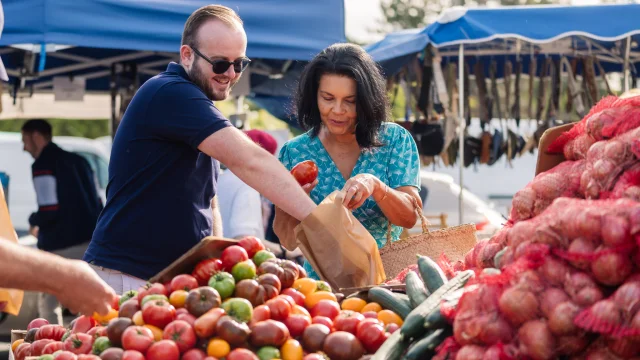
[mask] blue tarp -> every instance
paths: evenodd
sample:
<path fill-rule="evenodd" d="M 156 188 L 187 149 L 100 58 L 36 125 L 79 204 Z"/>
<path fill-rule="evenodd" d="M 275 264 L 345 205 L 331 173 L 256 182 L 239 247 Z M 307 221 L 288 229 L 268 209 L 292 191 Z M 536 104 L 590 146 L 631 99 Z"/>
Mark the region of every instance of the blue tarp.
<path fill-rule="evenodd" d="M 640 34 L 640 26 L 638 22 L 640 15 L 640 4 L 629 4 L 627 5 L 567 6 L 530 6 L 468 9 L 462 8 L 448 9 L 437 21 L 423 30 L 434 46 L 439 47 L 451 45 L 480 43 L 495 39 L 516 38 L 535 43 L 546 43 L 570 36 L 584 36 L 596 40 L 610 42 L 620 40 L 632 35 Z"/>
<path fill-rule="evenodd" d="M 145 51 L 178 52 L 185 21 L 194 10 L 212 2 L 208 0 L 3 0 L 5 27 L 0 42 L 0 46 L 19 44 L 60 44 L 94 48 Z M 219 0 L 214 2 L 234 8 L 243 20 L 248 39 L 247 55 L 254 58 L 308 60 L 322 49 L 333 43 L 345 41 L 343 0 L 306 1 L 292 0 Z"/>

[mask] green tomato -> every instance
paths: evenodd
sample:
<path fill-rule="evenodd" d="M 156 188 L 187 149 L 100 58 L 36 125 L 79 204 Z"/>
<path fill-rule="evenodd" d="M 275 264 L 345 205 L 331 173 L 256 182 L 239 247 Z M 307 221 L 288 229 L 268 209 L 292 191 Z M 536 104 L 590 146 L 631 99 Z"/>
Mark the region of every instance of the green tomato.
<path fill-rule="evenodd" d="M 211 277 L 208 283 L 209 286 L 217 290 L 222 299 L 226 299 L 233 295 L 233 293 L 235 290 L 235 281 L 234 276 L 227 272 L 219 272 Z"/>
<path fill-rule="evenodd" d="M 240 262 L 234 265 L 232 269 L 232 274 L 236 282 L 246 279 L 254 279 L 256 275 L 256 267 L 252 260 L 245 260 L 247 261 Z"/>
<path fill-rule="evenodd" d="M 131 290 L 124 293 L 119 300 L 119 306 L 120 306 L 125 302 L 137 296 L 137 294 L 138 294 L 136 290 Z"/>
<path fill-rule="evenodd" d="M 153 295 L 148 295 L 143 298 L 141 304 L 141 309 L 144 308 L 145 304 L 151 301 L 159 300 L 163 300 L 169 303 L 169 298 L 168 300 L 167 296 L 160 294 L 151 294 Z"/>
<path fill-rule="evenodd" d="M 332 290 L 330 286 L 327 282 L 323 281 L 318 281 L 316 282 L 317 286 L 317 291 L 323 291 L 332 292 Z"/>
<path fill-rule="evenodd" d="M 279 349 L 275 347 L 271 346 L 264 346 L 258 350 L 256 354 L 260 360 L 264 360 L 281 359 L 281 355 Z"/>
<path fill-rule="evenodd" d="M 104 336 L 100 337 L 98 337 L 94 342 L 92 349 L 92 353 L 96 355 L 99 355 L 104 351 L 110 347 L 111 347 L 111 344 L 108 337 Z"/>
<path fill-rule="evenodd" d="M 51 354 L 44 354 L 46 355 L 42 355 L 38 357 L 38 360 L 54 360 L 54 356 Z"/>
<path fill-rule="evenodd" d="M 253 311 L 253 307 L 251 303 L 247 299 L 241 298 L 230 298 L 222 303 L 220 307 L 225 311 L 226 315 L 230 316 L 240 322 L 246 323 L 250 321 L 252 317 Z"/>
<path fill-rule="evenodd" d="M 276 257 L 273 253 L 267 250 L 259 250 L 254 256 L 252 260 L 258 268 L 261 264 L 267 260 L 271 259 L 275 259 Z"/>

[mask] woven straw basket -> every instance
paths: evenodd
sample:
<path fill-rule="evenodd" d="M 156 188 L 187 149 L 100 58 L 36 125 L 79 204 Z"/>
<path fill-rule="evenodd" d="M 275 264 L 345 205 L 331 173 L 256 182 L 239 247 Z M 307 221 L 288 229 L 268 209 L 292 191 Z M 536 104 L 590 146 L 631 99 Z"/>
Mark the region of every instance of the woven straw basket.
<path fill-rule="evenodd" d="M 381 256 L 386 275 L 388 279 L 395 277 L 398 273 L 410 265 L 416 263 L 416 254 L 428 256 L 435 261 L 444 253 L 450 261 L 454 262 L 458 260 L 463 260 L 465 255 L 477 242 L 475 225 L 471 224 L 466 224 L 442 229 L 429 232 L 427 225 L 429 223 L 420 210 L 416 209 L 420 219 L 422 226 L 423 233 L 405 238 L 392 243 L 390 240 L 390 231 L 387 235 L 387 244 L 379 251 Z"/>

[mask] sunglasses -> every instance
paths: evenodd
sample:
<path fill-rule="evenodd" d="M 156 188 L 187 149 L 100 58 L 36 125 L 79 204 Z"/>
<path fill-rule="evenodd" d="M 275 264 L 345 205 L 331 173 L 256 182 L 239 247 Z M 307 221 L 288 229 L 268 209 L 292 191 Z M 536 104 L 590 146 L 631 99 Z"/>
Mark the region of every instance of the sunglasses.
<path fill-rule="evenodd" d="M 212 65 L 212 69 L 215 74 L 222 74 L 226 72 L 229 67 L 233 65 L 234 72 L 239 73 L 243 72 L 252 61 L 248 58 L 244 58 L 236 60 L 232 62 L 225 60 L 219 59 L 211 60 L 202 54 L 194 47 L 192 47 L 193 51 L 199 56 Z"/>

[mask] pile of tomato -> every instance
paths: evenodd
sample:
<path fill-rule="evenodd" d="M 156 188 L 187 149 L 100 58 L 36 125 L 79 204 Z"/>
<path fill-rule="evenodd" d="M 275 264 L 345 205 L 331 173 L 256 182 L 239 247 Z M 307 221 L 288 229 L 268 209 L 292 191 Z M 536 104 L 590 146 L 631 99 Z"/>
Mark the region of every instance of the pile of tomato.
<path fill-rule="evenodd" d="M 224 250 L 219 259 L 213 258 L 201 261 L 190 274 L 181 274 L 164 284 L 158 283 L 150 284 L 136 291 L 129 291 L 117 299 L 108 315 L 80 316 L 66 328 L 59 325 L 49 325 L 45 319 L 34 319 L 29 326 L 26 338 L 12 343 L 15 359 L 22 360 L 27 356 L 38 356 L 42 359 L 70 360 L 179 360 L 264 360 L 268 359 L 305 360 L 325 359 L 354 360 L 375 352 L 402 321 L 398 315 L 359 298 L 348 298 L 339 303 L 339 294 L 334 294 L 327 283 L 308 278 L 303 268 L 292 261 L 276 259 L 257 238 L 249 237 Z"/>

